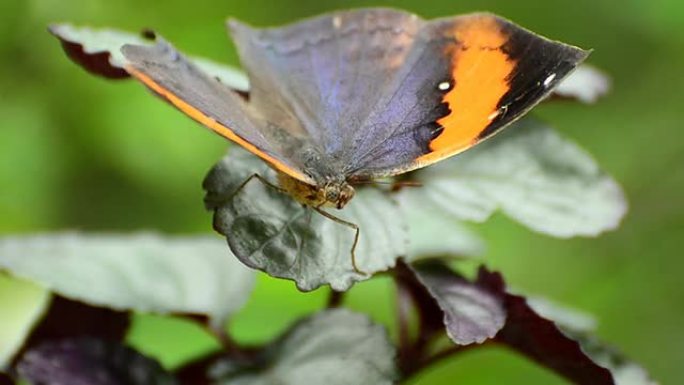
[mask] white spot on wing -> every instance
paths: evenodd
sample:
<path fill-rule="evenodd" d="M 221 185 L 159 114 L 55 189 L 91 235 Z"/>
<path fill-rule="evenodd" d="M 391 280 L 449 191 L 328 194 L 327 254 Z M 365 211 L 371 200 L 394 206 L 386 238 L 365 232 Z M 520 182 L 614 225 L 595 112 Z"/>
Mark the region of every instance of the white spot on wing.
<path fill-rule="evenodd" d="M 442 91 L 446 91 L 450 89 L 451 88 L 451 84 L 449 82 L 445 81 L 440 83 L 439 82 L 438 89 Z"/>
<path fill-rule="evenodd" d="M 550 75 L 544 80 L 543 85 L 544 87 L 548 87 L 551 83 L 556 77 L 556 75 L 557 74 L 553 73 Z"/>
<path fill-rule="evenodd" d="M 339 16 L 334 16 L 332 20 L 333 25 L 335 29 L 339 29 L 341 27 L 342 23 L 341 17 Z"/>

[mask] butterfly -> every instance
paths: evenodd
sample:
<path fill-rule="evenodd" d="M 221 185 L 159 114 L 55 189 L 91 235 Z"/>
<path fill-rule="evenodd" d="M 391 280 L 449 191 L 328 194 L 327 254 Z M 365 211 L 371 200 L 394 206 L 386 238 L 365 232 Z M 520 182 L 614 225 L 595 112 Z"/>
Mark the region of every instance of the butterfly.
<path fill-rule="evenodd" d="M 249 94 L 238 92 L 201 71 L 166 41 L 161 39 L 153 46 L 127 45 L 121 49 L 127 61 L 126 70 L 153 91 L 190 117 L 259 157 L 278 172 L 279 187 L 296 200 L 330 217 L 335 217 L 319 208 L 328 207 L 343 208 L 354 196 L 355 186 L 382 178 L 397 176 L 435 163 L 464 151 L 492 136 L 527 112 L 545 97 L 588 56 L 588 51 L 546 39 L 493 14 L 479 13 L 428 20 L 401 10 L 375 8 L 333 12 L 281 27 L 256 28 L 231 19 L 228 26 L 250 83 Z"/>

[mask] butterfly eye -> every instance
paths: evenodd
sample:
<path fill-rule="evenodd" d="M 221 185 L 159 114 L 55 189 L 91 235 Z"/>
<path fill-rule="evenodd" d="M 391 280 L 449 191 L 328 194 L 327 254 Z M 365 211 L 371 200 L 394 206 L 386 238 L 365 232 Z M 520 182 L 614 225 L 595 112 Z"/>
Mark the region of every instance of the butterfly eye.
<path fill-rule="evenodd" d="M 339 196 L 339 192 L 337 189 L 333 188 L 330 188 L 326 190 L 325 195 L 327 201 L 331 202 L 335 202 L 338 200 Z"/>

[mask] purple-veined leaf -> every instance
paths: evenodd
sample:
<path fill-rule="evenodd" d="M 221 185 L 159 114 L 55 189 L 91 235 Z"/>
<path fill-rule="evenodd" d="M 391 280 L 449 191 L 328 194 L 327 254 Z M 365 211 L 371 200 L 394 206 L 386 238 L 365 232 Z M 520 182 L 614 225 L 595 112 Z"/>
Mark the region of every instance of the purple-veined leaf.
<path fill-rule="evenodd" d="M 74 62 L 93 74 L 109 78 L 119 79 L 131 77 L 124 68 L 126 60 L 120 51 L 121 47 L 126 44 L 147 45 L 152 44 L 154 38 L 148 39 L 142 35 L 113 29 L 98 29 L 86 27 L 77 27 L 70 24 L 54 24 L 49 27 L 50 32 L 59 39 L 65 52 Z M 236 90 L 245 92 L 249 89 L 247 76 L 241 71 L 231 66 L 218 63 L 208 59 L 193 57 L 189 59 L 208 74 L 218 79 L 224 84 Z"/>
<path fill-rule="evenodd" d="M 501 299 L 484 288 L 474 284 L 454 272 L 444 263 L 434 263 L 413 265 L 412 269 L 419 281 L 429 292 L 443 312 L 447 334 L 451 340 L 460 345 L 466 345 L 474 343 L 481 343 L 495 336 L 504 325 L 506 318 L 506 314 Z"/>
<path fill-rule="evenodd" d="M 25 379 L 33 384 L 50 385 L 173 385 L 177 383 L 173 377 L 163 369 L 159 363 L 119 343 L 90 338 L 71 338 L 46 342 L 28 351 L 19 362 L 17 370 L 21 378 Z"/>

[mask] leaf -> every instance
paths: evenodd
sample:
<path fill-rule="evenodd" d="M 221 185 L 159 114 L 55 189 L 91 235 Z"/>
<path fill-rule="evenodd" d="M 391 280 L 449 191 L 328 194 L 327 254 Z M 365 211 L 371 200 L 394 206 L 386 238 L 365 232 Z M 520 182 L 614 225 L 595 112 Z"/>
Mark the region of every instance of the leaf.
<path fill-rule="evenodd" d="M 1 372 L 0 373 L 0 385 L 15 385 L 15 383 L 13 379 L 7 375 Z"/>
<path fill-rule="evenodd" d="M 474 343 L 481 343 L 495 336 L 504 325 L 506 317 L 506 313 L 499 297 L 493 295 L 483 288 L 477 286 L 452 271 L 449 267 L 442 263 L 430 263 L 413 266 L 412 269 L 420 283 L 424 286 L 435 300 L 443 312 L 447 334 L 451 340 L 460 345 L 466 345 Z"/>
<path fill-rule="evenodd" d="M 598 99 L 608 93 L 610 89 L 610 80 L 604 73 L 591 65 L 583 64 L 578 67 L 553 90 L 552 97 L 558 97 L 571 99 L 575 99 L 581 102 L 589 104 L 595 103 Z"/>
<path fill-rule="evenodd" d="M 32 331 L 24 343 L 23 352 L 47 341 L 84 336 L 97 338 L 109 341 L 123 341 L 126 336 L 131 322 L 129 313 L 105 308 L 91 306 L 80 302 L 73 301 L 55 294 L 51 300 L 49 307 L 40 321 Z"/>
<path fill-rule="evenodd" d="M 476 284 L 489 289 L 491 293 L 497 294 L 504 302 L 507 314 L 506 324 L 496 337 L 496 340 L 527 356 L 538 363 L 551 369 L 575 383 L 585 385 L 657 385 L 650 381 L 643 370 L 634 364 L 624 361 L 604 345 L 589 337 L 586 331 L 578 332 L 559 328 L 554 322 L 541 316 L 529 305 L 524 297 L 508 293 L 501 275 L 480 268 Z M 565 320 L 558 323 L 573 325 L 573 323 Z M 554 314 L 564 314 L 558 311 Z"/>
<path fill-rule="evenodd" d="M 131 76 L 123 69 L 126 61 L 120 50 L 124 44 L 151 45 L 154 39 L 147 39 L 140 35 L 113 29 L 94 29 L 86 27 L 76 27 L 70 24 L 54 24 L 49 27 L 49 32 L 59 39 L 65 52 L 76 63 L 93 74 L 110 78 L 127 78 Z M 207 74 L 218 79 L 224 84 L 236 90 L 247 91 L 249 87 L 246 75 L 241 71 L 233 67 L 202 58 L 189 58 Z"/>
<path fill-rule="evenodd" d="M 622 191 L 616 182 L 600 170 L 592 158 L 575 145 L 563 139 L 549 128 L 537 121 L 528 119 L 516 123 L 498 136 L 461 155 L 415 172 L 411 177 L 422 184 L 422 188 L 402 189 L 399 194 L 400 205 L 408 210 L 417 209 L 422 205 L 434 205 L 445 214 L 451 215 L 456 220 L 484 221 L 497 209 L 533 230 L 546 234 L 563 238 L 575 236 L 595 236 L 604 231 L 616 228 L 626 211 L 626 203 Z"/>
<path fill-rule="evenodd" d="M 0 372 L 5 371 L 10 361 L 21 348 L 25 340 L 30 333 L 32 329 L 45 313 L 50 303 L 50 295 L 48 291 L 27 282 L 13 280 L 0 274 Z"/>
<path fill-rule="evenodd" d="M 268 349 L 260 368 L 249 369 L 227 362 L 213 370 L 219 385 L 269 385 L 273 384 L 288 385 L 311 384 L 342 385 L 372 384 L 376 385 L 391 384 L 397 379 L 398 373 L 394 363 L 395 349 L 383 328 L 371 322 L 367 317 L 342 309 L 337 309 L 316 314 L 298 323 L 283 337 Z"/>
<path fill-rule="evenodd" d="M 408 263 L 438 257 L 462 258 L 467 257 L 477 257 L 483 255 L 485 250 L 484 241 L 474 232 L 467 228 L 465 224 L 440 208 L 432 201 L 415 201 L 409 202 L 409 199 L 419 198 L 421 194 L 410 194 L 407 199 L 403 200 L 400 206 L 409 229 L 409 252 L 405 259 Z"/>
<path fill-rule="evenodd" d="M 219 162 L 210 172 L 205 180 L 204 187 L 207 192 L 205 200 L 208 208 L 214 209 L 214 228 L 226 237 L 231 249 L 240 260 L 247 265 L 276 277 L 294 280 L 300 290 L 309 291 L 328 283 L 336 291 L 346 291 L 355 282 L 369 278 L 371 274 L 393 267 L 398 256 L 406 254 L 406 231 L 401 213 L 392 199 L 377 189 L 359 189 L 353 200 L 342 210 L 327 211 L 335 216 L 358 225 L 360 233 L 356 254 L 357 265 L 364 275 L 353 270 L 351 250 L 355 233 L 353 229 L 329 219 L 298 203 L 289 196 L 263 183 L 259 178 L 252 178 L 241 189 L 237 189 L 255 172 L 274 183 L 274 172 L 265 166 L 263 162 L 242 150 L 233 147 L 230 154 Z"/>
<path fill-rule="evenodd" d="M 34 384 L 49 385 L 171 385 L 177 382 L 163 369 L 159 363 L 131 349 L 118 344 L 90 338 L 78 338 L 47 342 L 27 352 L 18 365 L 18 372 L 21 377 Z"/>
<path fill-rule="evenodd" d="M 143 233 L 128 235 L 90 235 L 74 233 L 0 238 L 0 267 L 8 270 L 14 275 L 32 280 L 67 298 L 119 310 L 131 310 L 159 313 L 182 313 L 205 314 L 210 316 L 213 328 L 221 326 L 226 318 L 243 306 L 254 284 L 254 273 L 237 262 L 219 239 L 206 237 L 163 237 L 159 235 Z"/>
<path fill-rule="evenodd" d="M 565 332 L 580 342 L 583 350 L 597 363 L 610 371 L 615 385 L 658 385 L 658 383 L 651 378 L 644 368 L 624 357 L 622 354 L 611 347 L 604 344 L 595 338 L 587 334 L 579 333 Z"/>
<path fill-rule="evenodd" d="M 577 332 L 588 333 L 595 331 L 597 326 L 597 320 L 591 315 L 576 309 L 572 309 L 566 306 L 560 305 L 543 297 L 534 297 L 526 296 L 527 305 L 536 313 L 544 318 L 554 321 L 558 327 L 563 329 L 572 330 Z"/>

